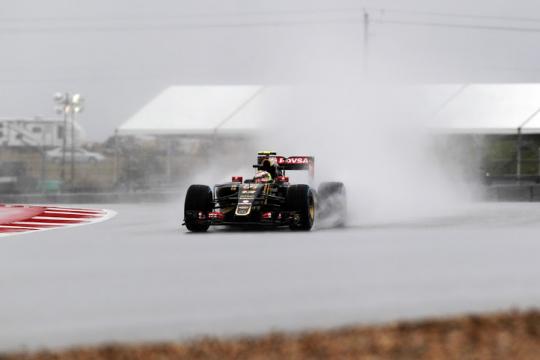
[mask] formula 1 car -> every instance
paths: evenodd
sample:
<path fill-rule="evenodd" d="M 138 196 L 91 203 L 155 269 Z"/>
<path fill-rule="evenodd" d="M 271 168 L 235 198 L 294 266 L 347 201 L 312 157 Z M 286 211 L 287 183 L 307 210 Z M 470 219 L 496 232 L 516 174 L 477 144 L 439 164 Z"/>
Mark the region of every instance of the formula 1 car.
<path fill-rule="evenodd" d="M 240 176 L 233 176 L 231 182 L 217 185 L 212 189 L 205 185 L 192 185 L 188 188 L 185 199 L 184 216 L 184 224 L 190 232 L 204 232 L 214 225 L 244 226 L 248 227 L 257 226 L 267 226 L 274 227 L 287 226 L 292 230 L 310 230 L 314 224 L 316 218 L 323 218 L 334 217 L 336 225 L 343 225 L 346 217 L 346 209 L 345 188 L 342 182 L 331 182 L 321 183 L 317 191 L 307 184 L 290 184 L 286 171 L 293 170 L 307 170 L 313 180 L 314 170 L 314 156 L 293 156 L 289 157 L 277 156 L 275 152 L 258 152 L 257 163 L 253 166 L 257 171 L 255 178 L 245 180 Z"/>

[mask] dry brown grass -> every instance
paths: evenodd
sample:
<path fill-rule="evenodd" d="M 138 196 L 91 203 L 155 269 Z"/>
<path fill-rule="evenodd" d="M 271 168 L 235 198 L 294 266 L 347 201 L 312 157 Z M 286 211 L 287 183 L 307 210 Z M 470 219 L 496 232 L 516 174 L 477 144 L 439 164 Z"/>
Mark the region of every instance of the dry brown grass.
<path fill-rule="evenodd" d="M 62 360 L 70 359 L 85 360 L 107 359 L 122 360 L 207 359 L 392 359 L 540 359 L 540 311 L 502 313 L 480 316 L 468 316 L 446 319 L 396 323 L 384 326 L 352 327 L 326 331 L 314 331 L 291 335 L 278 333 L 261 337 L 223 340 L 211 338 L 194 341 L 189 343 L 135 344 L 114 344 L 97 347 L 81 347 L 59 352 L 47 351 L 32 353 L 0 355 L 0 360 L 35 360 L 39 359 Z"/>

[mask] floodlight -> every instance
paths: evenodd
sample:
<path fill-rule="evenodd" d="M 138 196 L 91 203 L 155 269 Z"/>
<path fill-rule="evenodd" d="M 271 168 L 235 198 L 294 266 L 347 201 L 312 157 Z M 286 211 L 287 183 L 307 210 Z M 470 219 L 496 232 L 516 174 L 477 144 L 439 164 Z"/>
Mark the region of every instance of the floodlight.
<path fill-rule="evenodd" d="M 65 100 L 65 95 L 62 93 L 58 92 L 54 94 L 54 101 L 58 103 L 63 103 L 66 99 Z"/>
<path fill-rule="evenodd" d="M 74 94 L 72 97 L 71 102 L 74 104 L 79 104 L 83 102 L 83 99 L 81 95 L 79 94 Z"/>

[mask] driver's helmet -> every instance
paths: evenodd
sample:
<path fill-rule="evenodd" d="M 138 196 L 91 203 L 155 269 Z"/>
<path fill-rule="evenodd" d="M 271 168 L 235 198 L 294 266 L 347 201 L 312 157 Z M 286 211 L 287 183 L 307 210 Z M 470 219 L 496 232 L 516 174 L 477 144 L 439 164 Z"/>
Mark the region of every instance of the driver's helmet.
<path fill-rule="evenodd" d="M 272 181 L 272 177 L 270 173 L 266 171 L 258 171 L 255 176 L 254 178 L 254 182 L 257 183 L 268 183 Z"/>
<path fill-rule="evenodd" d="M 259 166 L 259 170 L 269 172 L 272 177 L 276 177 L 278 172 L 277 170 L 277 166 L 275 165 L 275 161 L 272 159 L 264 159 L 262 162 L 260 168 Z"/>

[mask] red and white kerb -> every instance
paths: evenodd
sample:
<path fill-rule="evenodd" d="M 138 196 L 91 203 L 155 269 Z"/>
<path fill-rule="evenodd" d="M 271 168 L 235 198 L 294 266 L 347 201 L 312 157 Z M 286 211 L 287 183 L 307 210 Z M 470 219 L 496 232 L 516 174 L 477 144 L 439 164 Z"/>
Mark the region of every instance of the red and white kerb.
<path fill-rule="evenodd" d="M 55 229 L 90 224 L 106 220 L 117 214 L 113 211 L 104 209 L 90 209 L 47 206 L 11 205 L 0 204 L 0 236 L 14 235 L 23 233 Z"/>

